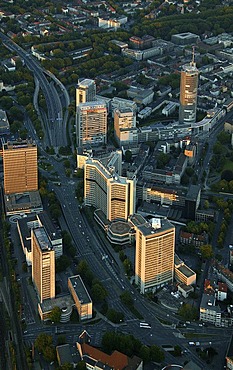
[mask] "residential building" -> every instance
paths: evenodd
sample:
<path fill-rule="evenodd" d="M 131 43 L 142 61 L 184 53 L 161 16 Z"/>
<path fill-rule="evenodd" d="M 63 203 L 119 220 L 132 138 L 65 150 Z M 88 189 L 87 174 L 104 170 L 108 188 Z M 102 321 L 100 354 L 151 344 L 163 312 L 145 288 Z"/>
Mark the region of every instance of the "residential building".
<path fill-rule="evenodd" d="M 8 142 L 3 144 L 3 159 L 4 181 L 4 190 L 5 194 L 20 193 L 34 191 L 38 191 L 38 178 L 37 155 L 37 147 L 35 142 L 27 140 L 17 140 L 19 141 Z"/>
<path fill-rule="evenodd" d="M 79 104 L 93 101 L 97 100 L 96 99 L 96 85 L 94 80 L 88 79 L 82 79 L 84 80 L 79 80 L 76 90 L 76 108 Z"/>
<path fill-rule="evenodd" d="M 136 125 L 136 117 L 135 113 L 132 108 L 118 108 L 120 109 L 115 109 L 114 114 L 114 131 L 115 137 L 119 145 L 121 145 L 138 142 L 138 135 Z"/>
<path fill-rule="evenodd" d="M 76 117 L 77 144 L 79 146 L 84 146 L 89 144 L 94 145 L 101 145 L 106 144 L 107 140 L 107 111 L 106 104 L 101 101 L 94 101 L 92 102 L 81 103 L 77 106 Z"/>
<path fill-rule="evenodd" d="M 227 285 L 226 283 L 218 282 L 217 296 L 217 300 L 222 301 L 224 301 L 227 297 Z"/>
<path fill-rule="evenodd" d="M 44 227 L 39 227 L 31 230 L 32 252 L 32 280 L 37 291 L 40 302 L 42 302 L 47 299 L 55 298 L 55 252 Z"/>
<path fill-rule="evenodd" d="M 196 123 L 197 94 L 198 90 L 198 70 L 194 61 L 194 56 L 192 62 L 189 64 L 185 64 L 181 72 L 180 91 L 180 100 L 179 119 L 180 124 L 192 123 Z"/>
<path fill-rule="evenodd" d="M 117 175 L 114 168 L 107 168 L 98 160 L 92 159 L 88 159 L 85 164 L 84 169 L 84 204 L 88 206 L 93 206 L 98 209 L 102 210 L 108 221 L 121 220 L 127 220 L 129 215 L 133 214 L 135 212 L 136 192 L 136 179 L 130 179 Z"/>
<path fill-rule="evenodd" d="M 203 294 L 200 306 L 200 320 L 204 322 L 208 322 L 213 324 L 217 326 L 221 326 L 221 311 L 220 307 L 215 305 L 215 300 L 216 302 L 215 296 L 211 294 Z"/>
<path fill-rule="evenodd" d="M 160 287 L 173 281 L 174 273 L 174 257 L 175 235 L 175 227 L 166 219 L 154 219 L 149 222 L 145 222 L 145 220 L 141 223 L 135 225 L 136 235 L 136 246 L 135 269 L 135 283 L 139 285 L 140 291 L 143 294 L 148 291 L 155 290 Z"/>
<path fill-rule="evenodd" d="M 111 370 L 124 370 L 128 369 L 133 370 L 143 370 L 143 361 L 135 355 L 131 358 L 124 354 L 120 352 L 115 350 L 111 355 L 109 355 L 90 345 L 85 343 L 76 343 L 81 359 L 84 361 L 88 370 L 102 369 Z"/>
<path fill-rule="evenodd" d="M 81 321 L 82 320 L 88 319 L 92 318 L 92 301 L 90 296 L 84 284 L 80 275 L 76 275 L 68 278 L 68 287 L 73 298 L 75 303 L 76 308 L 78 312 Z"/>

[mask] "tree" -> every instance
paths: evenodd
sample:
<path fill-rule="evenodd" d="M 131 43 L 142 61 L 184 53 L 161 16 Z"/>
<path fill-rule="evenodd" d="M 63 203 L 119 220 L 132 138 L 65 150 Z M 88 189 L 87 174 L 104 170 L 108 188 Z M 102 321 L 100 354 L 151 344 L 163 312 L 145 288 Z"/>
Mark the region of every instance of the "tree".
<path fill-rule="evenodd" d="M 150 356 L 151 360 L 156 362 L 161 363 L 165 358 L 165 356 L 163 350 L 159 347 L 155 345 L 152 345 L 150 348 Z"/>
<path fill-rule="evenodd" d="M 183 303 L 183 304 L 180 308 L 178 312 L 178 314 L 184 318 L 184 320 L 192 320 L 197 319 L 198 316 L 198 312 L 196 308 L 187 303 Z"/>
<path fill-rule="evenodd" d="M 210 205 L 208 200 L 205 200 L 204 204 L 204 208 L 206 209 L 210 209 L 209 208 Z"/>
<path fill-rule="evenodd" d="M 107 312 L 106 316 L 108 319 L 109 320 L 114 323 L 119 323 L 123 321 L 124 319 L 124 314 L 121 312 L 117 311 L 113 309 L 108 309 Z"/>
<path fill-rule="evenodd" d="M 67 158 L 67 160 L 64 160 L 63 165 L 64 163 L 64 167 L 68 169 L 69 167 L 70 169 L 71 164 L 70 166 L 70 162 Z"/>
<path fill-rule="evenodd" d="M 86 370 L 86 365 L 84 361 L 82 361 L 78 363 L 76 367 L 76 370 Z"/>
<path fill-rule="evenodd" d="M 125 155 L 125 160 L 127 163 L 131 163 L 132 157 L 132 152 L 130 150 L 126 150 Z"/>
<path fill-rule="evenodd" d="M 48 346 L 44 348 L 43 353 L 44 359 L 49 362 L 51 362 L 55 360 L 56 358 L 56 352 L 54 346 Z"/>
<path fill-rule="evenodd" d="M 143 345 L 140 350 L 139 355 L 140 358 L 146 363 L 150 361 L 150 348 L 148 346 L 144 345 Z"/>
<path fill-rule="evenodd" d="M 73 370 L 73 368 L 74 368 L 72 364 L 68 363 L 67 363 L 63 364 L 63 365 L 59 367 L 59 370 Z M 83 369 L 86 369 L 86 364 L 85 367 Z M 78 367 L 75 368 L 78 369 L 79 369 Z M 80 367 L 80 370 L 81 370 L 81 369 Z"/>
<path fill-rule="evenodd" d="M 52 322 L 59 323 L 61 318 L 61 309 L 57 306 L 55 306 L 52 310 L 49 315 L 49 319 L 50 318 Z"/>
<path fill-rule="evenodd" d="M 106 290 L 100 282 L 95 282 L 97 283 L 93 284 L 91 291 L 91 295 L 94 302 L 97 303 L 103 302 L 104 300 L 107 296 L 107 292 Z"/>
<path fill-rule="evenodd" d="M 201 255 L 202 259 L 209 259 L 213 257 L 213 249 L 211 245 L 209 244 L 205 244 L 207 245 L 202 245 L 200 248 Z"/>
<path fill-rule="evenodd" d="M 182 350 L 180 346 L 179 345 L 175 345 L 174 348 L 174 356 L 177 357 L 182 355 Z"/>
<path fill-rule="evenodd" d="M 221 173 L 221 180 L 227 180 L 225 181 L 229 182 L 233 180 L 233 171 L 227 169 L 225 170 Z"/>
<path fill-rule="evenodd" d="M 60 256 L 57 260 L 56 258 L 56 270 L 57 274 L 59 272 L 65 271 L 70 264 L 70 259 L 65 255 Z"/>
<path fill-rule="evenodd" d="M 124 304 L 129 307 L 129 306 L 133 306 L 133 299 L 129 291 L 124 291 L 120 296 L 120 298 L 123 304 Z"/>
<path fill-rule="evenodd" d="M 48 346 L 51 346 L 52 344 L 52 336 L 44 333 L 40 333 L 36 339 L 35 343 L 35 347 L 39 352 L 43 353 L 44 349 Z"/>

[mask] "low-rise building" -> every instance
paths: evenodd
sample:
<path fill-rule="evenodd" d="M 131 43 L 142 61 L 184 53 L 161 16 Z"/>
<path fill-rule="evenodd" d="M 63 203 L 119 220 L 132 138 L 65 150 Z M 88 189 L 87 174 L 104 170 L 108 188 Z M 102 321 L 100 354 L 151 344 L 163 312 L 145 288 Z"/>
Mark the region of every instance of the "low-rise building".
<path fill-rule="evenodd" d="M 218 282 L 217 296 L 217 300 L 222 301 L 224 301 L 227 297 L 227 287 L 226 283 Z"/>
<path fill-rule="evenodd" d="M 84 284 L 80 275 L 74 275 L 76 276 L 69 277 L 68 280 L 68 287 L 73 298 L 80 318 L 80 320 L 84 320 L 92 318 L 92 301 L 90 296 Z"/>
<path fill-rule="evenodd" d="M 61 312 L 60 322 L 64 324 L 70 321 L 71 314 L 72 314 L 74 303 L 72 297 L 71 298 L 69 294 L 65 295 L 61 296 L 63 297 L 58 297 L 50 299 L 43 300 L 43 302 L 38 303 L 38 312 L 40 317 L 42 321 L 45 321 L 50 320 L 50 315 L 52 311 L 55 307 L 60 307 L 58 308 L 62 311 Z"/>
<path fill-rule="evenodd" d="M 176 280 L 181 283 L 186 284 L 184 285 L 188 286 L 196 284 L 196 273 L 191 269 L 175 254 L 174 261 L 174 265 L 175 273 L 174 275 Z"/>
<path fill-rule="evenodd" d="M 221 311 L 220 307 L 215 305 L 215 296 L 211 294 L 212 295 L 207 294 L 203 294 L 200 306 L 200 320 L 204 322 L 208 322 L 213 324 L 216 326 L 221 326 Z"/>
<path fill-rule="evenodd" d="M 139 105 L 147 105 L 153 101 L 154 93 L 153 89 L 143 89 L 139 88 L 131 87 L 127 92 L 128 97 L 132 98 L 134 102 L 138 104 Z"/>
<path fill-rule="evenodd" d="M 124 370 L 128 369 L 135 370 L 143 370 L 143 360 L 136 356 L 134 356 L 131 358 L 124 354 L 118 351 L 114 351 L 111 355 L 106 354 L 98 349 L 93 347 L 88 344 L 84 343 L 80 344 L 81 343 L 76 343 L 81 359 L 84 361 L 88 370 L 100 369 L 113 370 Z"/>

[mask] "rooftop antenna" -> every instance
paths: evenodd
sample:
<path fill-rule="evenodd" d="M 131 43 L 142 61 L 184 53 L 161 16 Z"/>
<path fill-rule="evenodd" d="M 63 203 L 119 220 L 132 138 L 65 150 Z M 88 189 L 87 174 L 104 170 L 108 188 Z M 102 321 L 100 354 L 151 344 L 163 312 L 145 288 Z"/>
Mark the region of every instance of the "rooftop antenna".
<path fill-rule="evenodd" d="M 195 67 L 196 66 L 195 59 L 195 46 L 193 46 L 192 49 L 192 60 L 190 64 L 190 65 Z"/>

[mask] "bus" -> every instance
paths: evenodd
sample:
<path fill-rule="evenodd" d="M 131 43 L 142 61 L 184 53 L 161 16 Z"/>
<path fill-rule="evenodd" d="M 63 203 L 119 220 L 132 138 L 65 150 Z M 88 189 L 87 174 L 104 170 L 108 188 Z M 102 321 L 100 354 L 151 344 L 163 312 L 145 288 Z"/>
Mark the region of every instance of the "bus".
<path fill-rule="evenodd" d="M 151 325 L 145 322 L 140 322 L 140 328 L 142 328 L 151 329 Z"/>

